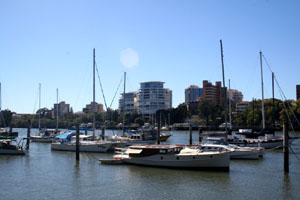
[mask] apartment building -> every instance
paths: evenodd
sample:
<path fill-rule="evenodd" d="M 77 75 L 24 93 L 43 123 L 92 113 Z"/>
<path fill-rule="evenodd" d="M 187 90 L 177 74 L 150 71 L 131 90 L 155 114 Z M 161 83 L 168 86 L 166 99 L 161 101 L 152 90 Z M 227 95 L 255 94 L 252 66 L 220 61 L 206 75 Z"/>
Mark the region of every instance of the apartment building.
<path fill-rule="evenodd" d="M 221 86 L 221 82 L 219 81 L 216 82 L 216 85 L 214 85 L 206 80 L 204 80 L 203 83 L 203 99 L 212 101 L 215 104 L 223 104 L 224 102 L 224 94 L 225 96 L 227 92 L 227 88 L 225 86 L 225 88 Z"/>
<path fill-rule="evenodd" d="M 125 93 L 125 96 L 123 92 L 121 95 L 121 98 L 119 100 L 119 111 L 132 112 L 136 110 L 137 110 L 137 92 L 127 92 L 129 93 Z"/>
<path fill-rule="evenodd" d="M 95 112 L 98 113 L 104 112 L 103 105 L 104 104 L 100 104 L 96 102 L 95 103 Z M 92 112 L 93 110 L 93 102 L 90 102 L 92 103 L 86 105 L 86 106 L 83 110 L 83 112 Z"/>
<path fill-rule="evenodd" d="M 137 105 L 139 113 L 143 114 L 144 115 L 150 115 L 155 114 L 157 110 L 164 109 L 170 109 L 172 106 L 172 92 L 170 89 L 164 88 L 164 82 L 156 81 L 149 81 L 151 82 L 146 82 L 140 83 L 140 89 L 138 90 L 137 97 Z"/>
<path fill-rule="evenodd" d="M 203 89 L 195 85 L 193 85 L 189 86 L 189 87 L 185 89 L 185 104 L 189 105 L 192 102 L 194 102 L 198 100 L 198 99 L 203 97 Z"/>

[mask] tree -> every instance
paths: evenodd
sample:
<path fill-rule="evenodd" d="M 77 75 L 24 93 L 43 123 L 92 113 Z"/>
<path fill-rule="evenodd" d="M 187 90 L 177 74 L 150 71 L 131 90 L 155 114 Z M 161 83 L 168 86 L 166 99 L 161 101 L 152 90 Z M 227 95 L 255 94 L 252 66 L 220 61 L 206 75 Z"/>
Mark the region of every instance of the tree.
<path fill-rule="evenodd" d="M 172 125 L 174 123 L 183 123 L 188 116 L 187 107 L 184 103 L 177 106 L 179 107 L 176 108 L 172 108 L 170 111 L 171 121 Z"/>
<path fill-rule="evenodd" d="M 145 125 L 144 124 L 144 120 L 140 117 L 139 117 L 135 119 L 135 123 L 139 124 L 141 126 Z"/>
<path fill-rule="evenodd" d="M 12 117 L 12 112 L 9 110 L 4 110 L 0 112 L 0 127 L 6 127 L 11 125 Z"/>
<path fill-rule="evenodd" d="M 211 116 L 214 112 L 213 107 L 214 107 L 212 102 L 208 100 L 203 100 L 201 101 L 200 101 L 198 109 L 199 110 L 198 114 L 199 112 L 199 117 L 203 119 L 205 119 L 206 123 L 206 125 L 209 125 L 209 120 Z"/>

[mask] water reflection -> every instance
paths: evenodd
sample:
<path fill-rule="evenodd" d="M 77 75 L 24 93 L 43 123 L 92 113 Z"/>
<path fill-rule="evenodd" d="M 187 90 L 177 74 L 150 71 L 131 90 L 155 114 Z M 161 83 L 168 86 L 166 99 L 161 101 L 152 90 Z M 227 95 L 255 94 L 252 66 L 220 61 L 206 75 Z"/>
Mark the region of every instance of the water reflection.
<path fill-rule="evenodd" d="M 284 199 L 291 199 L 291 190 L 290 175 L 287 173 L 285 173 L 283 177 L 282 191 L 282 195 Z"/>

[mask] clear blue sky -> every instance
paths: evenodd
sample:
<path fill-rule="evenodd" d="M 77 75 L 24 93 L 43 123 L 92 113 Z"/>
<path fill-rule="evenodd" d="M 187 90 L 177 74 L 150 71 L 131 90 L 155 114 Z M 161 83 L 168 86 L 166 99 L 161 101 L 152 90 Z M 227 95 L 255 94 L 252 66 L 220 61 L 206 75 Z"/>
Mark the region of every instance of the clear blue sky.
<path fill-rule="evenodd" d="M 284 0 L 197 0 L 193 1 L 173 0 L 94 0 L 84 0 L 80 1 L 58 0 L 0 0 L 0 81 L 2 85 L 2 109 L 8 109 L 21 113 L 31 113 L 39 107 L 36 102 L 38 91 L 38 84 L 42 83 L 42 107 L 52 108 L 56 100 L 56 88 L 59 88 L 59 100 L 68 102 L 75 111 L 79 111 L 88 103 L 92 101 L 92 50 L 96 47 L 96 61 L 99 69 L 105 95 L 109 105 L 125 70 L 127 74 L 127 91 L 137 91 L 140 83 L 147 81 L 164 81 L 166 88 L 173 90 L 173 108 L 184 101 L 184 89 L 193 84 L 202 87 L 202 80 L 208 80 L 213 82 L 222 80 L 219 39 L 223 40 L 226 85 L 231 78 L 231 87 L 243 92 L 245 101 L 261 97 L 260 84 L 259 51 L 261 50 L 270 65 L 287 97 L 292 100 L 296 98 L 296 84 L 300 84 L 300 11 L 300 1 Z M 264 63 L 265 98 L 271 98 L 271 73 Z M 104 103 L 98 81 L 97 80 L 96 102 Z M 122 91 L 121 87 L 111 108 L 116 109 L 118 105 L 118 100 Z M 120 57 L 125 52 L 125 60 L 121 64 Z M 280 99 L 277 87 L 274 94 Z"/>

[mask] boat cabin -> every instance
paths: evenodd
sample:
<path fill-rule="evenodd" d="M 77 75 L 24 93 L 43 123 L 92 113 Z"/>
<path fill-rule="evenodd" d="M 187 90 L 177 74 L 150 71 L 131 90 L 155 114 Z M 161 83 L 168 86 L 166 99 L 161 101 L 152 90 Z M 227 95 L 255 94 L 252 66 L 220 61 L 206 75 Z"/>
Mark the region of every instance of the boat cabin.
<path fill-rule="evenodd" d="M 179 154 L 182 149 L 182 147 L 181 146 L 173 145 L 133 145 L 135 146 L 130 146 L 126 151 L 125 153 L 127 154 L 131 157 L 138 157 L 149 156 L 159 154 Z"/>

